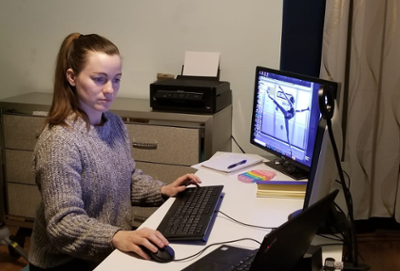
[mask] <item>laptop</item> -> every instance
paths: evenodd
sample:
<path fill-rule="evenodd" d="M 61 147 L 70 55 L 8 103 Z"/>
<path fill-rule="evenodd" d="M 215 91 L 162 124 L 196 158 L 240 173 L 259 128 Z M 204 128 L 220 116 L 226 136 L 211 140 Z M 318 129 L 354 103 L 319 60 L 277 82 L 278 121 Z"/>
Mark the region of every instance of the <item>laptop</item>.
<path fill-rule="evenodd" d="M 317 202 L 305 209 L 298 215 L 281 225 L 280 227 L 266 235 L 259 249 L 252 250 L 224 245 L 211 252 L 202 258 L 182 270 L 183 271 L 192 271 L 235 270 L 239 262 L 243 262 L 248 261 L 247 265 L 248 269 L 239 269 L 252 271 L 265 270 L 271 271 L 280 270 L 292 270 L 300 263 L 311 243 L 321 224 L 325 219 L 329 211 L 333 205 L 334 200 L 339 191 L 335 190 Z"/>

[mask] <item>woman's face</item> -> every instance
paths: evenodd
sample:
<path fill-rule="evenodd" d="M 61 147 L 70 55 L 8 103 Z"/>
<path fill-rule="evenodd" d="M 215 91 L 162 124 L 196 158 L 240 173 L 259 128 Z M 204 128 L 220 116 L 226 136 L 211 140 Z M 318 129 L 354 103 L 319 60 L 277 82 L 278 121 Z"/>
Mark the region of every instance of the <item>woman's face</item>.
<path fill-rule="evenodd" d="M 104 112 L 108 111 L 115 98 L 120 86 L 120 81 L 122 74 L 122 67 L 121 60 L 119 55 L 109 55 L 99 52 L 89 52 L 86 65 L 78 75 L 74 74 L 71 68 L 67 70 L 67 78 L 71 85 L 75 87 L 79 102 L 81 107 L 89 117 L 89 120 L 92 125 L 96 125 L 101 123 L 101 117 Z"/>

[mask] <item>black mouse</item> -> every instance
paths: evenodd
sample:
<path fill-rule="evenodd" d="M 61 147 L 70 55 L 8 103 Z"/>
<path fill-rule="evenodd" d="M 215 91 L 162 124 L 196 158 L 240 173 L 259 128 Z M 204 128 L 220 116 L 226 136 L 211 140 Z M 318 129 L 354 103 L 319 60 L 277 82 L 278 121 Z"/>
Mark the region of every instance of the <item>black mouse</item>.
<path fill-rule="evenodd" d="M 143 251 L 149 255 L 152 260 L 161 263 L 167 263 L 172 261 L 173 259 L 174 261 L 175 255 L 174 251 L 170 246 L 166 246 L 162 248 L 160 248 L 156 245 L 155 245 L 158 249 L 159 250 L 155 253 L 150 250 L 146 247 L 144 246 L 140 246 Z"/>

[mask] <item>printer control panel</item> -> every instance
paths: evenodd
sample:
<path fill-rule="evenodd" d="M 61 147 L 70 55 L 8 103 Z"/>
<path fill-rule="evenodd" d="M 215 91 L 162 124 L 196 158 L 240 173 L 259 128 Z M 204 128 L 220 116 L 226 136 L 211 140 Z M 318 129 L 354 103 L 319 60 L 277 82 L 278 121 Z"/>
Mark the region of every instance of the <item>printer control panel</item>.
<path fill-rule="evenodd" d="M 157 99 L 164 99 L 168 100 L 172 99 L 177 100 L 186 100 L 199 101 L 203 99 L 203 93 L 194 92 L 178 91 L 159 90 L 155 93 L 154 98 Z"/>

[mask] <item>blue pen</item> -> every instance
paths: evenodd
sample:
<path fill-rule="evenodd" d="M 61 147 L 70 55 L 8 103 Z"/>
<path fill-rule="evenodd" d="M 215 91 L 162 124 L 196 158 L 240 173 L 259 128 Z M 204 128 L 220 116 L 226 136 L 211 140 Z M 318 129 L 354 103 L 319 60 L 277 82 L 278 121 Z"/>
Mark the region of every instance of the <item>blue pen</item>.
<path fill-rule="evenodd" d="M 234 164 L 229 165 L 227 168 L 230 169 L 235 167 L 246 163 L 247 161 L 248 160 L 243 160 Z"/>

